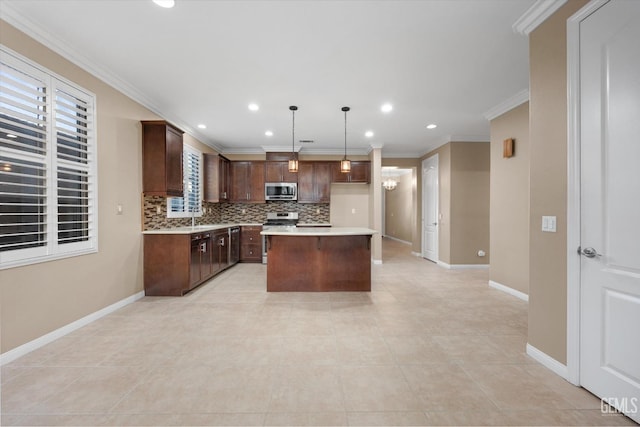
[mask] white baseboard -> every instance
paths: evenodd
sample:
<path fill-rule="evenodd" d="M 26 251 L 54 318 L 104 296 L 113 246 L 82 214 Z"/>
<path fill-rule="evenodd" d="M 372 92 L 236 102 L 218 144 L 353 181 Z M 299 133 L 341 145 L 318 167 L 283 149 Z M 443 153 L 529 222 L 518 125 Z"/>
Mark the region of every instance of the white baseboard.
<path fill-rule="evenodd" d="M 437 264 L 438 265 L 444 268 L 449 269 L 488 269 L 490 265 L 486 264 L 449 264 L 442 261 L 438 261 Z"/>
<path fill-rule="evenodd" d="M 520 299 L 528 302 L 529 298 L 528 294 L 526 294 L 522 292 L 501 284 L 497 282 L 491 280 L 490 279 L 488 283 L 490 287 L 491 287 L 501 291 L 507 293 Z"/>
<path fill-rule="evenodd" d="M 75 321 L 44 335 L 38 338 L 6 352 L 0 355 L 0 367 L 13 361 L 22 356 L 23 356 L 56 340 L 113 312 L 144 297 L 145 293 L 142 291 L 133 295 Z"/>
<path fill-rule="evenodd" d="M 566 380 L 568 380 L 568 370 L 567 366 L 561 363 L 554 359 L 550 356 L 531 345 L 527 342 L 526 349 L 526 353 L 535 360 L 550 370 Z"/>
<path fill-rule="evenodd" d="M 385 238 L 396 241 L 397 242 L 402 243 L 408 245 L 412 245 L 412 242 L 407 241 L 396 238 L 392 236 L 386 235 L 384 235 L 384 239 Z"/>

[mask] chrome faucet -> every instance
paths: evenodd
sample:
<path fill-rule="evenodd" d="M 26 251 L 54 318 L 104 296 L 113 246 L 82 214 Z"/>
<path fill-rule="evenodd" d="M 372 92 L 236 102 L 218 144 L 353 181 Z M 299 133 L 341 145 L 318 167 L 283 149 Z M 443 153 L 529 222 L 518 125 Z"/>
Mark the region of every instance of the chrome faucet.
<path fill-rule="evenodd" d="M 191 225 L 193 227 L 195 227 L 195 211 L 192 207 L 191 214 L 192 212 L 191 220 L 192 218 Z"/>

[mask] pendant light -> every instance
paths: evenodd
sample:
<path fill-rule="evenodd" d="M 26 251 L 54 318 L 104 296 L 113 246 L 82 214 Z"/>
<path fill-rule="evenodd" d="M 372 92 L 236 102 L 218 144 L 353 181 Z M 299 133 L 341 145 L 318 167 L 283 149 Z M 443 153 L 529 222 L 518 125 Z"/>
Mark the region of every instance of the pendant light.
<path fill-rule="evenodd" d="M 299 108 L 296 106 L 290 106 L 289 108 L 292 112 L 292 149 L 291 158 L 288 162 L 288 168 L 289 172 L 296 173 L 298 172 L 298 161 L 297 156 L 295 152 L 295 112 Z"/>
<path fill-rule="evenodd" d="M 351 170 L 351 164 L 350 160 L 347 159 L 347 112 L 350 111 L 350 107 L 345 106 L 340 109 L 344 112 L 345 120 L 345 143 L 344 156 L 340 163 L 340 171 L 343 173 L 349 173 Z"/>

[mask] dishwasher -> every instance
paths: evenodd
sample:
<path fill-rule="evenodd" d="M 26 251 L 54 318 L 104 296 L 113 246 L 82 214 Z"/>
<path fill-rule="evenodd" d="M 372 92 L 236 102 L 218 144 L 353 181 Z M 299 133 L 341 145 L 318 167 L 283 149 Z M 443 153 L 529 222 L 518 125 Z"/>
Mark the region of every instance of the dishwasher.
<path fill-rule="evenodd" d="M 228 267 L 238 263 L 240 254 L 240 227 L 231 227 L 228 231 L 229 235 L 228 254 Z"/>

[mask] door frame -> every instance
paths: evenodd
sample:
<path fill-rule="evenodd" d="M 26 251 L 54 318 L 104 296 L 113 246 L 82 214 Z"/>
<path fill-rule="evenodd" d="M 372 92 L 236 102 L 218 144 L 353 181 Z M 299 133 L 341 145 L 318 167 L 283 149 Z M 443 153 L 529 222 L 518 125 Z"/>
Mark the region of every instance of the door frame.
<path fill-rule="evenodd" d="M 439 261 L 439 196 L 439 156 L 437 152 L 435 154 L 425 159 L 421 163 L 421 178 L 422 192 L 421 215 L 421 257 L 425 259 L 426 243 L 424 238 L 426 231 L 425 217 L 426 213 L 425 207 L 427 202 L 427 189 L 425 183 L 426 176 L 425 171 L 430 163 L 434 163 L 436 170 L 436 183 L 437 193 L 435 198 L 436 202 L 436 211 L 438 226 L 436 226 L 436 242 L 434 262 L 438 263 Z"/>
<path fill-rule="evenodd" d="M 577 251 L 581 244 L 581 217 L 580 194 L 581 189 L 580 168 L 581 164 L 580 145 L 580 126 L 581 122 L 580 113 L 581 102 L 580 97 L 580 23 L 599 8 L 606 4 L 610 0 L 592 0 L 567 20 L 567 97 L 568 101 L 567 146 L 568 161 L 567 168 L 567 348 L 566 379 L 574 385 L 580 385 L 580 367 L 581 295 L 581 258 Z"/>

